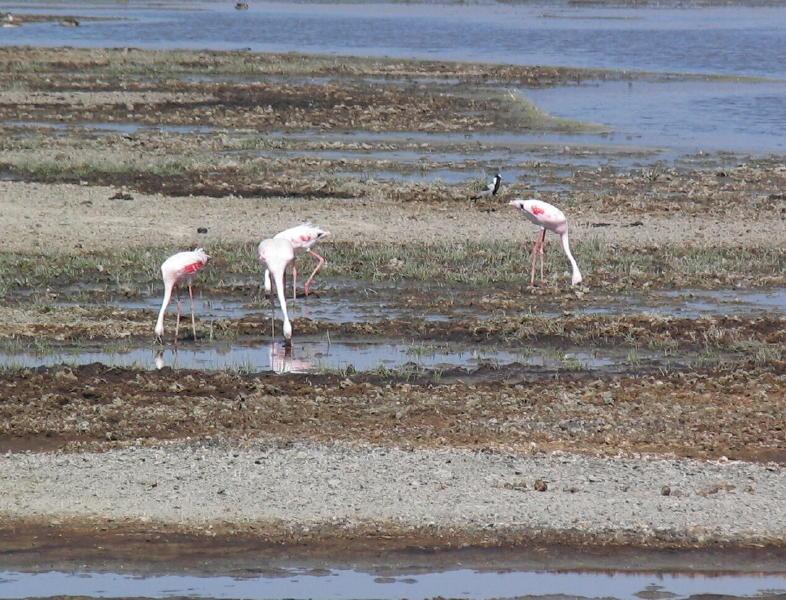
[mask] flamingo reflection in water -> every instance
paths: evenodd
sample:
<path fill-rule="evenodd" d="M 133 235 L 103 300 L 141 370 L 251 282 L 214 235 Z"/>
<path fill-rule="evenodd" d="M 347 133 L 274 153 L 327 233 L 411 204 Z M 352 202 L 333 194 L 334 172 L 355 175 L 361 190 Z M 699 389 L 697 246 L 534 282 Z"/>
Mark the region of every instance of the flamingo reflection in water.
<path fill-rule="evenodd" d="M 296 373 L 304 373 L 313 371 L 317 365 L 317 358 L 313 356 L 305 356 L 297 357 L 292 345 L 283 344 L 273 340 L 268 347 L 269 359 L 269 369 L 277 374 Z"/>

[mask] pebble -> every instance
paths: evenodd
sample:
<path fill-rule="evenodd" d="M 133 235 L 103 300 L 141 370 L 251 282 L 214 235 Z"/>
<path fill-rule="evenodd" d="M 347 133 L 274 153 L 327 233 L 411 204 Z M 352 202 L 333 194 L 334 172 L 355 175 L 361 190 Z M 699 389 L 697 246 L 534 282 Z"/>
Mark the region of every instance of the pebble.
<path fill-rule="evenodd" d="M 52 519 L 102 514 L 113 519 L 152 517 L 156 521 L 181 526 L 201 526 L 220 521 L 243 528 L 249 523 L 278 523 L 295 528 L 318 522 L 340 522 L 343 528 L 373 523 L 474 530 L 514 523 L 522 530 L 555 531 L 573 529 L 581 522 L 581 533 L 605 535 L 616 530 L 623 536 L 674 536 L 674 540 L 695 540 L 697 530 L 705 541 L 786 539 L 786 471 L 782 466 L 729 461 L 724 464 L 685 459 L 608 458 L 560 453 L 517 455 L 456 449 L 397 448 L 347 444 L 248 442 L 241 444 L 212 440 L 200 442 L 178 442 L 155 447 L 121 448 L 99 453 L 18 453 L 0 455 L 0 478 L 5 492 L 0 496 L 0 513 L 16 519 L 36 514 Z M 534 490 L 562 489 L 556 505 L 553 494 L 526 494 L 516 488 L 512 466 L 520 473 L 539 472 Z M 679 511 L 664 502 L 661 493 L 678 494 L 662 481 L 679 482 Z M 133 486 L 145 493 L 128 494 Z M 604 485 L 587 485 L 587 481 L 600 481 Z M 740 493 L 755 488 L 756 493 Z"/>

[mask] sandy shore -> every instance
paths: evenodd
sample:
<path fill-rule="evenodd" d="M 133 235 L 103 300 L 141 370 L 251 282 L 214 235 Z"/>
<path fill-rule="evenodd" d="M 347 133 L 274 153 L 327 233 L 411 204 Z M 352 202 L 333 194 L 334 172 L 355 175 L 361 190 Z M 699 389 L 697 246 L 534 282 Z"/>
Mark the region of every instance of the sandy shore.
<path fill-rule="evenodd" d="M 380 538 L 412 534 L 437 546 L 488 543 L 518 543 L 535 540 L 628 543 L 644 546 L 680 546 L 781 544 L 786 532 L 786 513 L 778 508 L 786 489 L 784 467 L 740 462 L 702 462 L 693 460 L 597 458 L 560 453 L 527 456 L 457 450 L 409 450 L 341 444 L 320 445 L 303 443 L 281 445 L 259 442 L 243 445 L 209 443 L 180 443 L 150 448 L 130 448 L 95 454 L 12 454 L 0 458 L 0 479 L 6 492 L 0 499 L 0 510 L 7 518 L 70 521 L 152 523 L 160 528 L 190 532 L 232 531 L 296 543 L 319 536 Z"/>
<path fill-rule="evenodd" d="M 132 247 L 206 245 L 217 242 L 254 242 L 301 221 L 310 220 L 331 230 L 334 240 L 367 243 L 381 242 L 395 244 L 442 242 L 448 240 L 490 242 L 508 239 L 513 243 L 529 243 L 536 233 L 535 228 L 502 201 L 496 212 L 486 212 L 462 205 L 444 204 L 402 203 L 388 200 L 324 199 L 317 202 L 294 198 L 235 198 L 219 200 L 205 197 L 181 198 L 133 193 L 133 200 L 111 200 L 118 190 L 109 187 L 0 182 L 0 233 L 6 250 L 51 254 L 114 250 Z M 667 245 L 700 245 L 742 247 L 769 247 L 776 239 L 786 239 L 786 218 L 773 221 L 764 215 L 739 220 L 721 216 L 686 215 L 677 220 L 668 215 L 610 214 L 598 207 L 584 206 L 571 215 L 572 237 L 576 240 L 596 239 L 603 244 L 616 244 L 630 248 Z M 208 235 L 196 234 L 199 227 L 208 227 Z M 629 227 L 635 221 L 646 223 L 641 226 Z M 592 226 L 599 222 L 606 224 L 602 227 Z"/>

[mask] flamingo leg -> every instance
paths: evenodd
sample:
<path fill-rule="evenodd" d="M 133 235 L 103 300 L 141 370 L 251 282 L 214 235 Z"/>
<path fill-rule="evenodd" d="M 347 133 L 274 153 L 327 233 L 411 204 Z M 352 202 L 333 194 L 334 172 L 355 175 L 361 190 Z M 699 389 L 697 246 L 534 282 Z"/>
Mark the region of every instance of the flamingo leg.
<path fill-rule="evenodd" d="M 271 279 L 270 296 L 271 318 L 271 336 L 274 340 L 275 336 L 275 309 L 274 292 L 274 288 L 275 282 Z"/>
<path fill-rule="evenodd" d="M 174 344 L 176 347 L 178 340 L 179 325 L 181 310 L 181 304 L 178 290 L 176 292 L 176 302 L 177 312 L 175 329 L 174 340 Z"/>
<path fill-rule="evenodd" d="M 537 238 L 532 248 L 531 263 L 531 272 L 530 287 L 534 287 L 536 264 L 538 251 L 539 241 Z"/>
<path fill-rule="evenodd" d="M 540 258 L 540 269 L 541 283 L 545 282 L 544 273 L 544 261 L 545 247 L 546 231 L 544 228 L 540 240 L 539 254 Z"/>
<path fill-rule="evenodd" d="M 188 287 L 190 303 L 191 317 L 193 338 L 196 342 L 195 318 L 193 300 L 192 286 L 190 281 Z"/>
<path fill-rule="evenodd" d="M 296 280 L 297 270 L 294 261 L 293 261 L 292 265 L 293 287 L 292 286 L 293 292 L 293 303 L 295 302 L 296 298 Z"/>
<path fill-rule="evenodd" d="M 312 281 L 315 276 L 322 267 L 326 261 L 326 259 L 315 252 L 309 249 L 308 252 L 318 260 L 317 264 L 314 270 L 306 282 L 304 286 L 305 295 L 307 296 L 309 292 L 309 288 Z"/>

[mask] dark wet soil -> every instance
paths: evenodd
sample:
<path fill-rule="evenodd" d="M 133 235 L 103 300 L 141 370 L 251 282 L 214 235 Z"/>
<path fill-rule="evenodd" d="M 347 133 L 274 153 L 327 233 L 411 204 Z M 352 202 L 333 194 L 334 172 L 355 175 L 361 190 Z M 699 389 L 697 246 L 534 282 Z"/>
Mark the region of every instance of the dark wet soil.
<path fill-rule="evenodd" d="M 151 523 L 144 526 L 106 521 L 91 523 L 39 523 L 32 521 L 12 527 L 0 523 L 0 534 L 5 551 L 0 557 L 0 566 L 22 570 L 35 569 L 45 564 L 54 570 L 82 569 L 86 563 L 100 571 L 119 569 L 150 575 L 176 570 L 198 575 L 227 574 L 238 576 L 266 573 L 276 574 L 279 566 L 296 561 L 304 567 L 324 568 L 327 560 L 332 568 L 349 568 L 385 571 L 389 574 L 454 568 L 458 564 L 478 570 L 566 570 L 641 573 L 673 572 L 700 566 L 702 574 L 709 576 L 749 571 L 762 574 L 783 572 L 783 550 L 775 548 L 732 549 L 720 547 L 697 550 L 663 550 L 639 548 L 610 543 L 601 547 L 561 545 L 555 538 L 512 548 L 453 548 L 434 553 L 428 535 L 421 537 L 414 533 L 406 539 L 393 535 L 351 539 L 335 536 L 314 544 L 283 543 L 263 541 L 254 533 L 225 531 L 220 528 L 208 533 L 180 532 Z M 379 561 L 384 555 L 384 567 Z M 204 543 L 207 535 L 211 543 Z"/>
<path fill-rule="evenodd" d="M 786 463 L 786 435 L 781 402 L 786 392 L 786 376 L 783 369 L 739 365 L 705 371 L 603 377 L 587 373 L 565 373 L 558 379 L 534 380 L 511 369 L 505 381 L 442 384 L 427 376 L 406 383 L 375 375 L 272 375 L 186 371 L 149 372 L 94 365 L 74 368 L 56 367 L 0 373 L 0 448 L 11 451 L 92 448 L 107 448 L 128 443 L 155 443 L 161 440 L 212 437 L 242 439 L 262 436 L 282 439 L 359 440 L 382 444 L 484 448 L 522 453 L 555 449 L 605 454 L 642 452 L 704 458 L 726 458 Z"/>

